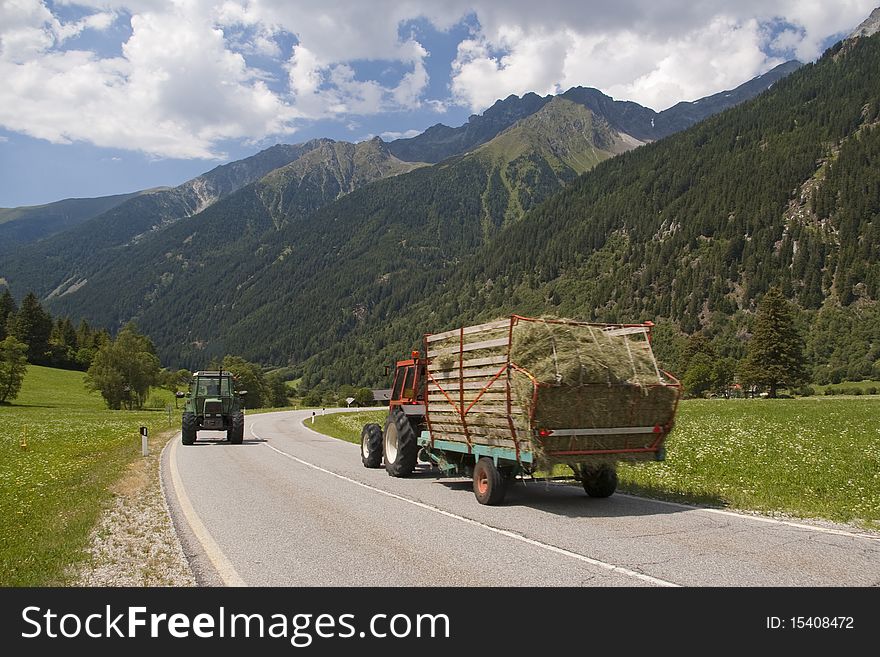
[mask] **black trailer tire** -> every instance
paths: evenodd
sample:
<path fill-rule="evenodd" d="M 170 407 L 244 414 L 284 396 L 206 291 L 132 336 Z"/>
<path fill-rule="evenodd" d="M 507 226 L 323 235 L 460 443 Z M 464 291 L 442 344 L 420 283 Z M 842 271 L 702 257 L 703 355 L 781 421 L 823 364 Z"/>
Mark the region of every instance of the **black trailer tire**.
<path fill-rule="evenodd" d="M 415 432 L 406 415 L 398 408 L 393 408 L 389 413 L 383 433 L 383 455 L 386 470 L 391 477 L 408 477 L 415 468 L 419 449 Z"/>
<path fill-rule="evenodd" d="M 361 446 L 362 464 L 367 468 L 380 468 L 382 464 L 383 452 L 383 434 L 382 429 L 379 424 L 373 423 L 364 425 L 362 430 L 361 441 Z"/>
<path fill-rule="evenodd" d="M 244 428 L 244 414 L 240 412 L 232 416 L 230 428 L 227 431 L 227 438 L 231 444 L 243 444 Z"/>
<path fill-rule="evenodd" d="M 196 439 L 197 429 L 196 416 L 192 413 L 183 413 L 182 417 L 181 432 L 182 445 L 193 445 Z"/>
<path fill-rule="evenodd" d="M 584 469 L 582 476 L 582 481 L 585 492 L 591 497 L 600 498 L 605 498 L 610 496 L 615 492 L 618 481 L 616 470 L 613 466 L 600 466 L 599 468 L 593 469 Z"/>
<path fill-rule="evenodd" d="M 493 459 L 484 456 L 478 459 L 473 472 L 473 488 L 476 499 L 480 504 L 489 505 L 499 505 L 503 500 L 506 493 L 507 481 L 504 476 L 495 465 Z"/>

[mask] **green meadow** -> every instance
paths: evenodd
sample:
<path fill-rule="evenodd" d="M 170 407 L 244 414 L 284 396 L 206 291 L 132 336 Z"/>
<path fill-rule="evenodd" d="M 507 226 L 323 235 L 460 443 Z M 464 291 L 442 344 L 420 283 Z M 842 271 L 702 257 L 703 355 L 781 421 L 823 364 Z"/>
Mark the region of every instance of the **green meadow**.
<path fill-rule="evenodd" d="M 83 383 L 83 373 L 30 365 L 20 395 L 10 404 L 0 406 L 0 586 L 43 586 L 68 584 L 72 566 L 84 558 L 90 532 L 101 510 L 112 497 L 107 487 L 118 479 L 129 463 L 140 457 L 139 426 L 148 426 L 152 435 L 170 429 L 165 404 L 174 402 L 171 393 L 156 390 L 149 400 L 163 410 L 125 411 L 108 411 L 100 395 L 88 392 Z M 179 422 L 179 410 L 172 413 L 172 426 Z"/>

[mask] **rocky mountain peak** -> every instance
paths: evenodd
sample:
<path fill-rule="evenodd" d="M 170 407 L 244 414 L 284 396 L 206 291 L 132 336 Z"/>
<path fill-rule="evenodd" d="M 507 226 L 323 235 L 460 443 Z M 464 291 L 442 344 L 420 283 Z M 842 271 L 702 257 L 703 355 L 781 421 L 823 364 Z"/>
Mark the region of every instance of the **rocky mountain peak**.
<path fill-rule="evenodd" d="M 880 31 L 880 7 L 873 10 L 869 17 L 858 26 L 847 38 L 851 39 L 859 37 L 868 37 Z"/>

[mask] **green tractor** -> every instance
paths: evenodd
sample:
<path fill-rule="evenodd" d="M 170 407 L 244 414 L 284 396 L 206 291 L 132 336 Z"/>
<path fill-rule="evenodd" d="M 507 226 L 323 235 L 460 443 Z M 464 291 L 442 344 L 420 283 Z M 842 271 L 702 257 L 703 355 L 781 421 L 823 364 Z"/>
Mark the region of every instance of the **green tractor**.
<path fill-rule="evenodd" d="M 233 373 L 226 371 L 198 371 L 193 374 L 188 393 L 176 392 L 177 398 L 186 398 L 182 421 L 182 445 L 193 445 L 198 430 L 226 431 L 228 441 L 233 444 L 242 444 L 244 434 L 244 418 L 242 398 L 248 393 L 244 390 L 235 390 Z"/>

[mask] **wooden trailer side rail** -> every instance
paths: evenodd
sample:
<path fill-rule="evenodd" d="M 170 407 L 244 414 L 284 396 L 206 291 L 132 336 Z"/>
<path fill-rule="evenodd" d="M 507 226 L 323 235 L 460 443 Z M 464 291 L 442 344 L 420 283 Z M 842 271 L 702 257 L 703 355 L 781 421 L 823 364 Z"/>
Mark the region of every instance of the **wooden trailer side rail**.
<path fill-rule="evenodd" d="M 632 362 L 632 350 L 642 344 L 651 357 L 658 382 L 643 387 L 672 387 L 678 390 L 671 418 L 675 417 L 680 397 L 681 384 L 669 374 L 659 369 L 650 347 L 652 323 L 636 324 L 604 324 L 552 319 L 536 319 L 513 314 L 510 318 L 424 336 L 424 350 L 427 360 L 426 421 L 432 447 L 442 442 L 448 448 L 458 442 L 466 453 L 473 454 L 483 447 L 511 450 L 519 463 L 533 460 L 532 440 L 551 436 L 570 437 L 568 448 L 560 444 L 558 449 L 544 450 L 545 456 L 573 458 L 598 455 L 660 453 L 664 439 L 672 428 L 672 420 L 663 425 L 614 427 L 554 429 L 545 430 L 536 426 L 535 412 L 540 390 L 554 385 L 538 381 L 531 372 L 511 360 L 511 353 L 515 326 L 520 322 L 541 322 L 588 327 L 613 336 L 645 336 L 643 343 L 626 340 L 627 352 Z M 532 403 L 527 417 L 520 415 L 513 398 L 512 381 L 514 373 L 525 375 L 532 383 Z M 619 447 L 584 449 L 583 441 L 575 448 L 576 439 L 590 437 L 617 436 Z M 633 443 L 625 436 L 655 434 L 650 444 Z M 478 351 L 485 352 L 466 359 L 468 355 Z"/>

